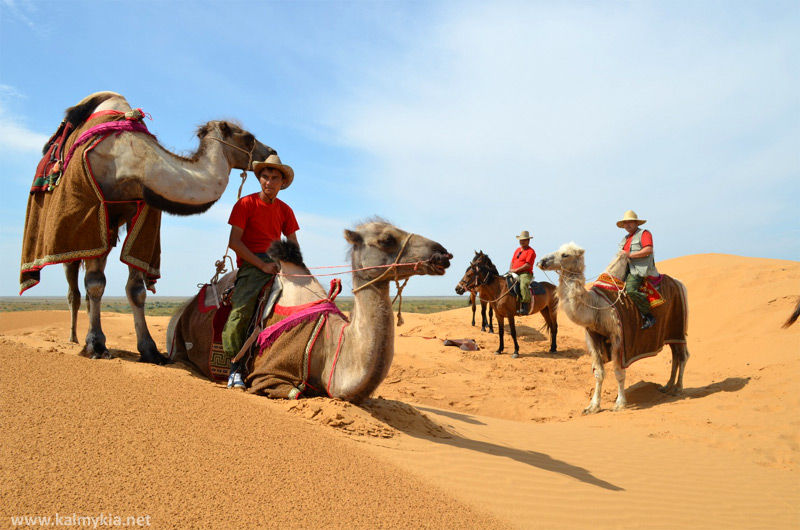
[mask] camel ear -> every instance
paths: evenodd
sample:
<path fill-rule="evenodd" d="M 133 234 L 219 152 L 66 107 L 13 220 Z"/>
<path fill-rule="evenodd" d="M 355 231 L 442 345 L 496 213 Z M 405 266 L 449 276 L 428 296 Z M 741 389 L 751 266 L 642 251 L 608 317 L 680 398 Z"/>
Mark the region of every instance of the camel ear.
<path fill-rule="evenodd" d="M 345 229 L 344 234 L 345 239 L 352 245 L 358 245 L 363 243 L 363 239 L 361 235 L 357 232 Z"/>
<path fill-rule="evenodd" d="M 220 123 L 220 130 L 224 137 L 228 137 L 232 135 L 232 131 L 230 125 L 226 122 L 224 121 Z"/>

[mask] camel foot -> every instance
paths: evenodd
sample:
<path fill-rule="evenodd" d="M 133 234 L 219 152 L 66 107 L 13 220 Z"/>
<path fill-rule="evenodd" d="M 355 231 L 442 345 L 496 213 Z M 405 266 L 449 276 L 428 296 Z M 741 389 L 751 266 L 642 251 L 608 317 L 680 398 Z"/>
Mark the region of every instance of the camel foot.
<path fill-rule="evenodd" d="M 101 352 L 92 352 L 90 356 L 91 359 L 111 359 L 111 357 L 110 353 L 107 349 Z"/>
<path fill-rule="evenodd" d="M 614 412 L 617 412 L 622 410 L 625 409 L 627 404 L 623 402 L 624 403 L 616 403 L 613 409 Z"/>
<path fill-rule="evenodd" d="M 163 365 L 172 364 L 173 361 L 164 356 L 157 352 L 144 352 L 140 354 L 139 362 L 151 363 L 158 365 Z"/>
<path fill-rule="evenodd" d="M 581 412 L 585 415 L 597 413 L 600 409 L 599 405 L 595 405 L 591 404 Z"/>
<path fill-rule="evenodd" d="M 519 356 L 518 352 L 514 352 L 511 356 L 511 358 L 515 358 L 513 359 L 519 358 Z"/>
<path fill-rule="evenodd" d="M 666 385 L 664 386 L 659 386 L 658 389 L 661 392 L 668 395 L 679 395 L 682 389 L 674 385 Z"/>

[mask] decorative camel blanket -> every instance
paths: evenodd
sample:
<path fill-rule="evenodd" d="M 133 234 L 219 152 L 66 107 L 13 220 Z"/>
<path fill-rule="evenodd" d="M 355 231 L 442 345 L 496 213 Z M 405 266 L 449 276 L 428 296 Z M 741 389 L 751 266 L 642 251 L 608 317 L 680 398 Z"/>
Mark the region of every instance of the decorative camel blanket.
<path fill-rule="evenodd" d="M 51 173 L 56 166 L 51 166 L 46 186 L 42 184 L 38 189 L 47 193 L 30 193 L 27 205 L 21 261 L 20 294 L 39 283 L 41 269 L 48 265 L 104 256 L 116 245 L 118 228 L 123 218 L 132 218 L 120 255 L 121 261 L 145 273 L 147 283 L 150 288 L 160 276 L 160 229 L 161 211 L 149 207 L 143 200 L 120 202 L 107 201 L 95 178 L 88 155 L 94 148 L 111 135 L 129 131 L 150 134 L 142 123 L 132 122 L 123 112 L 104 111 L 92 115 L 72 133 L 58 149 L 59 156 L 69 153 L 56 173 Z M 134 119 L 141 119 L 141 113 L 134 115 Z"/>
<path fill-rule="evenodd" d="M 261 394 L 273 398 L 283 398 L 296 399 L 310 392 L 314 394 L 324 395 L 325 389 L 315 388 L 309 381 L 313 351 L 323 333 L 329 339 L 333 328 L 341 333 L 347 324 L 347 319 L 333 302 L 324 299 L 317 302 L 294 308 L 285 308 L 277 305 L 266 327 L 258 337 L 259 353 L 252 358 L 246 382 L 251 393 Z"/>
<path fill-rule="evenodd" d="M 663 302 L 652 308 L 652 314 L 657 318 L 654 326 L 645 330 L 641 329 L 641 317 L 636 307 L 628 296 L 623 295 L 618 298 L 618 291 L 595 286 L 591 289 L 600 295 L 613 305 L 622 326 L 622 342 L 620 354 L 621 365 L 624 369 L 637 360 L 657 355 L 666 343 L 685 343 L 688 312 L 682 290 L 675 280 L 663 274 L 660 286 L 660 294 Z M 595 334 L 591 334 L 601 349 L 606 362 L 610 361 L 610 344 L 607 339 Z"/>
<path fill-rule="evenodd" d="M 657 307 L 665 302 L 658 289 L 664 276 L 660 275 L 656 277 L 648 277 L 643 281 L 639 291 L 647 295 L 651 308 Z M 625 287 L 625 281 L 614 277 L 604 272 L 597 279 L 593 284 L 593 288 L 595 287 L 608 290 L 614 292 L 615 298 L 617 291 L 624 291 Z"/>

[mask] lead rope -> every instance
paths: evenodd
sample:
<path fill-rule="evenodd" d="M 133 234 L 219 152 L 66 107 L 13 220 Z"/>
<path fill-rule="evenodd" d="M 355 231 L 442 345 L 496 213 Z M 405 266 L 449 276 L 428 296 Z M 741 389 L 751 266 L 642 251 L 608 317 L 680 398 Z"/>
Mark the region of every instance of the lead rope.
<path fill-rule="evenodd" d="M 249 151 L 218 138 L 210 136 L 208 138 L 219 142 L 232 148 L 248 154 L 248 160 L 240 176 L 241 182 L 237 192 L 237 201 L 241 198 L 241 194 L 243 187 L 248 175 L 247 174 L 248 169 L 251 168 L 253 160 L 253 153 L 255 149 L 257 141 L 253 137 L 253 145 Z M 229 254 L 230 248 L 226 246 L 226 252 L 220 260 L 215 261 L 215 273 L 209 283 L 212 285 L 212 289 L 217 307 L 219 307 L 219 299 L 215 289 L 220 276 L 229 271 L 226 268 L 226 259 L 230 264 L 232 271 L 235 267 L 232 258 Z M 202 285 L 197 286 L 202 288 Z"/>

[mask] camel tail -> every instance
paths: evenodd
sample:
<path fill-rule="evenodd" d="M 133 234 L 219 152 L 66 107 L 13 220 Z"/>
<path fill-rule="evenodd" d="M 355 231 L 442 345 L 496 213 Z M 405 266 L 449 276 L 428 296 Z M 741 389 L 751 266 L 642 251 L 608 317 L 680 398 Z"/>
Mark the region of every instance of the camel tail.
<path fill-rule="evenodd" d="M 179 307 L 172 315 L 168 324 L 166 335 L 166 339 L 167 355 L 170 360 L 175 360 L 174 358 L 176 351 L 174 344 L 175 335 L 178 323 L 185 310 L 189 307 L 189 305 L 195 302 L 196 296 L 191 298 Z"/>
<path fill-rule="evenodd" d="M 787 328 L 793 324 L 800 316 L 800 299 L 798 302 L 793 312 L 790 316 L 784 323 L 782 326 L 783 328 Z"/>

